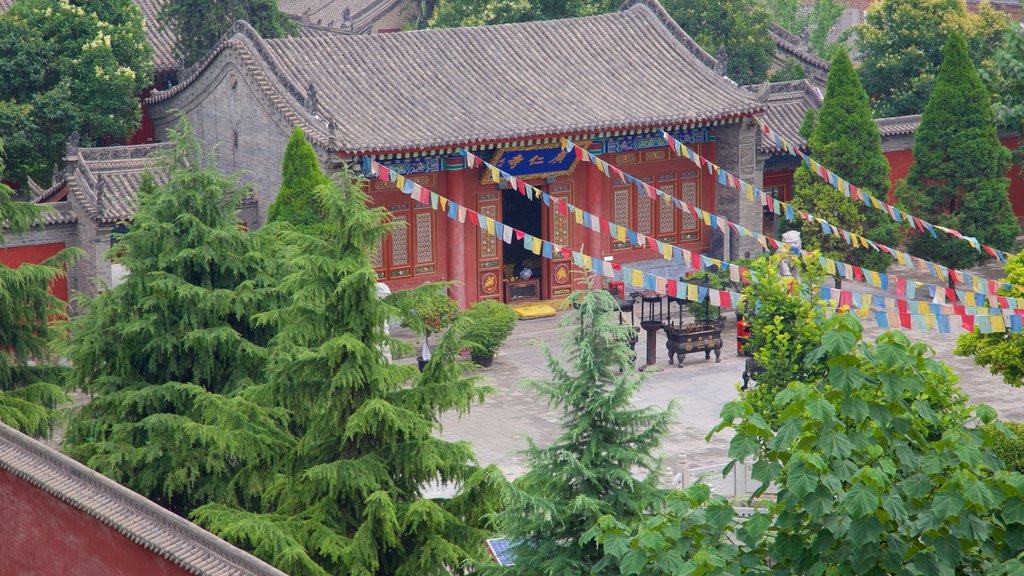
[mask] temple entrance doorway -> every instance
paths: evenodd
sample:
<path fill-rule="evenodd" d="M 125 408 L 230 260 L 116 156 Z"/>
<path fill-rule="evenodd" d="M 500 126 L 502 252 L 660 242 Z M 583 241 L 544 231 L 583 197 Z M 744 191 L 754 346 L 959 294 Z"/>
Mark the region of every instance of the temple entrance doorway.
<path fill-rule="evenodd" d="M 545 268 L 542 257 L 524 246 L 524 240 L 514 236 L 511 244 L 502 243 L 503 251 L 503 277 L 505 302 L 510 304 L 541 300 L 543 296 L 543 277 Z M 542 203 L 538 200 L 532 200 L 515 189 L 502 190 L 502 217 L 505 224 L 539 239 L 543 238 Z"/>

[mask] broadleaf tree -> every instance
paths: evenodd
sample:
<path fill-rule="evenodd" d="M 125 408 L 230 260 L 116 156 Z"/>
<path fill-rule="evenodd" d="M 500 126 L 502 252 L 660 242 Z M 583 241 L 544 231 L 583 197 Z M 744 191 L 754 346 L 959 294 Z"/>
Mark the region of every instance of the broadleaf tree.
<path fill-rule="evenodd" d="M 1016 387 L 1024 386 L 1024 334 L 1010 332 L 983 334 L 978 329 L 958 337 L 954 353 L 961 356 L 971 356 L 976 364 L 988 367 L 991 373 L 1000 375 L 1006 384 Z M 1006 295 L 1024 299 L 1024 291 L 1018 287 L 1024 286 L 1024 251 L 1008 258 L 1005 267 L 1006 276 L 1004 280 L 1014 286 Z"/>
<path fill-rule="evenodd" d="M 1006 30 L 1002 43 L 993 57 L 991 70 L 979 70 L 993 95 L 993 106 L 997 124 L 1000 128 L 1015 133 L 1019 139 L 1015 160 L 1016 164 L 1015 168 L 1024 176 L 1024 24 L 1020 23 Z"/>
<path fill-rule="evenodd" d="M 812 157 L 837 175 L 876 197 L 885 198 L 890 188 L 889 164 L 882 152 L 880 131 L 872 118 L 868 98 L 845 50 L 840 50 L 832 62 L 823 104 L 817 115 L 815 127 L 808 140 Z M 898 227 L 887 215 L 846 197 L 805 166 L 800 166 L 794 177 L 793 204 L 820 217 L 837 226 L 887 245 L 896 245 L 899 240 Z M 820 249 L 824 255 L 834 259 L 848 262 L 873 270 L 884 271 L 893 259 L 883 252 L 854 247 L 842 239 L 822 233 L 820 225 L 799 220 L 805 248 Z"/>
<path fill-rule="evenodd" d="M 211 500 L 234 503 L 247 501 L 261 492 L 260 476 L 273 456 L 291 445 L 287 412 L 259 400 L 268 343 L 274 330 L 258 324 L 252 316 L 274 303 L 275 262 L 267 257 L 272 236 L 240 230 L 237 209 L 245 189 L 234 178 L 224 177 L 210 161 L 184 118 L 170 134 L 176 145 L 161 162 L 168 181 L 158 187 L 149 176 L 138 191 L 137 214 L 115 248 L 129 273 L 122 283 L 82 302 L 83 313 L 72 320 L 63 354 L 71 361 L 70 386 L 91 393 L 92 399 L 76 414 L 67 433 L 64 450 L 87 465 L 182 515 Z"/>
<path fill-rule="evenodd" d="M 871 99 L 876 117 L 890 117 L 921 113 L 931 95 L 943 57 L 943 47 L 949 34 L 956 30 L 967 37 L 972 59 L 976 66 L 987 67 L 1006 27 L 1007 17 L 995 10 L 986 2 L 981 3 L 977 15 L 968 12 L 965 0 L 881 0 L 872 4 L 866 15 L 864 24 L 856 29 L 856 43 L 860 57 L 859 75 Z"/>
<path fill-rule="evenodd" d="M 559 1 L 551 0 L 487 0 L 483 2 L 476 0 L 437 0 L 432 9 L 428 25 L 433 28 L 448 28 L 525 22 L 595 15 L 616 10 L 621 3 L 614 0 L 598 0 L 594 1 L 580 0 Z"/>
<path fill-rule="evenodd" d="M 277 38 L 296 34 L 299 26 L 290 16 L 280 11 L 277 0 L 226 0 L 215 2 L 204 0 L 170 0 L 163 5 L 159 16 L 160 22 L 176 35 L 176 53 L 182 60 L 185 66 L 191 66 L 209 52 L 237 20 L 247 21 L 263 38 Z"/>
<path fill-rule="evenodd" d="M 80 254 L 76 249 L 66 249 L 40 263 L 24 263 L 15 269 L 0 264 L 0 421 L 29 435 L 48 436 L 59 421 L 57 407 L 68 398 L 61 385 L 60 371 L 50 348 L 50 341 L 56 334 L 52 323 L 68 312 L 66 304 L 50 292 L 50 286 L 57 280 L 66 276 L 67 269 Z M 0 250 L 5 247 L 7 233 L 22 233 L 39 224 L 49 209 L 41 205 L 13 200 L 13 191 L 0 179 Z M 3 148 L 0 144 L 0 178 L 4 173 Z"/>
<path fill-rule="evenodd" d="M 631 403 L 642 382 L 627 342 L 631 328 L 619 325 L 614 314 L 619 309 L 608 292 L 592 290 L 572 295 L 579 308 L 563 319 L 564 343 L 561 354 L 544 347 L 552 379 L 527 381 L 559 413 L 563 432 L 551 445 L 543 448 L 531 440 L 526 452 L 528 469 L 507 491 L 503 510 L 496 515 L 497 530 L 512 542 L 516 565 L 509 573 L 529 575 L 619 574 L 620 567 L 610 561 L 592 539 L 582 539 L 602 515 L 611 514 L 625 522 L 638 521 L 645 514 L 660 510 L 663 494 L 658 484 L 660 464 L 657 454 L 676 408 L 633 407 Z"/>
<path fill-rule="evenodd" d="M 79 132 L 83 143 L 97 143 L 107 138 L 122 139 L 130 137 L 140 126 L 142 113 L 137 95 L 152 83 L 152 51 L 146 40 L 140 8 L 130 0 L 15 0 L 6 13 L 0 13 L 0 134 L 4 135 L 11 171 L 6 176 L 21 184 L 28 176 L 44 184 L 49 182 L 54 165 L 60 163 L 65 141 L 72 132 Z"/>
<path fill-rule="evenodd" d="M 465 574 L 467 560 L 484 558 L 489 514 L 495 510 L 503 481 L 494 467 L 479 467 L 469 443 L 443 441 L 436 434 L 442 412 L 465 411 L 487 391 L 462 363 L 453 361 L 464 346 L 465 323 L 457 320 L 442 337 L 422 375 L 413 366 L 388 363 L 381 350 L 396 343 L 384 332 L 385 319 L 399 315 L 393 304 L 405 296 L 399 291 L 384 301 L 377 296 L 377 278 L 369 259 L 370 252 L 396 225 L 382 208 L 371 208 L 362 182 L 344 171 L 316 189 L 324 218 L 325 233 L 315 235 L 293 228 L 280 234 L 288 247 L 286 271 L 277 288 L 282 305 L 258 316 L 259 321 L 275 331 L 266 372 L 269 404 L 287 409 L 293 445 L 274 460 L 261 502 L 249 507 L 214 501 L 192 513 L 193 520 L 294 575 L 372 574 L 407 576 Z M 437 481 L 450 485 L 456 494 L 449 498 L 426 498 L 426 486 Z"/>
<path fill-rule="evenodd" d="M 840 313 L 823 322 L 821 344 L 803 359 L 815 376 L 794 380 L 772 399 L 780 419 L 768 423 L 745 397 L 725 404 L 721 423 L 713 432 L 732 430 L 728 455 L 735 461 L 752 460 L 752 476 L 763 487 L 752 495 L 758 511 L 741 522 L 723 499 L 709 499 L 699 486 L 672 497 L 667 512 L 636 525 L 603 517 L 593 534 L 617 562 L 637 557 L 632 572 L 655 576 L 682 573 L 737 574 L 1015 574 L 1024 568 L 1024 475 L 1005 470 L 993 450 L 1004 438 L 1005 428 L 995 421 L 996 412 L 986 405 L 968 406 L 949 368 L 937 360 L 927 344 L 911 342 L 902 332 L 885 332 L 872 343 L 864 342 L 860 323 L 854 315 Z M 775 486 L 775 498 L 760 500 L 760 494 L 770 485 Z"/>
<path fill-rule="evenodd" d="M 949 37 L 935 87 L 916 132 L 913 150 L 914 162 L 905 181 L 896 187 L 897 198 L 907 206 L 910 212 L 932 223 L 950 228 L 1004 251 L 1010 250 L 1020 230 L 1010 204 L 1008 195 L 1009 179 L 1004 176 L 1010 163 L 1010 153 L 998 139 L 990 96 L 967 54 L 967 44 L 957 32 Z M 954 268 L 967 268 L 989 257 L 977 249 L 967 242 L 943 233 L 917 232 L 912 236 L 909 247 L 914 255 Z"/>

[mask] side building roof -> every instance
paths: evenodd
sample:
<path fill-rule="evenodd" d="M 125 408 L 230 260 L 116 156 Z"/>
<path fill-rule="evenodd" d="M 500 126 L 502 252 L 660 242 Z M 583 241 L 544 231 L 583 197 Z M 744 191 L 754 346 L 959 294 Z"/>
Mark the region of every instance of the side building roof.
<path fill-rule="evenodd" d="M 785 65 L 786 60 L 793 58 L 803 66 L 807 78 L 820 85 L 825 85 L 831 63 L 810 52 L 804 40 L 781 27 L 773 23 L 770 26 L 770 34 L 776 46 L 775 61 L 780 67 Z"/>
<path fill-rule="evenodd" d="M 278 6 L 280 10 L 298 20 L 302 26 L 314 29 L 323 29 L 353 34 L 371 34 L 375 21 L 402 4 L 406 0 L 278 0 Z"/>
<path fill-rule="evenodd" d="M 223 51 L 234 51 L 254 81 L 292 125 L 302 126 L 312 141 L 340 155 L 399 154 L 553 136 L 722 122 L 759 112 L 763 106 L 752 95 L 712 69 L 718 64 L 687 35 L 655 0 L 628 0 L 619 12 L 591 17 L 468 28 L 423 30 L 371 36 L 327 35 L 265 40 L 242 22 L 201 62 L 181 76 L 179 85 L 150 95 L 147 104 L 165 109 L 182 107 L 180 99 Z"/>
<path fill-rule="evenodd" d="M 253 556 L 49 447 L 0 422 L 0 468 L 118 531 L 127 538 L 192 573 L 201 576 L 286 576 L 282 572 Z"/>
<path fill-rule="evenodd" d="M 799 133 L 804 118 L 808 109 L 820 110 L 824 99 L 823 89 L 806 80 L 747 85 L 746 89 L 756 94 L 757 99 L 765 104 L 764 118 L 768 125 L 780 135 L 804 151 L 808 150 L 807 142 Z M 765 139 L 763 135 L 759 138 L 758 149 L 762 152 L 772 154 L 785 153 L 784 149 Z"/>
<path fill-rule="evenodd" d="M 157 152 L 174 148 L 172 143 L 151 144 L 94 148 L 83 148 L 69 147 L 65 157 L 65 167 L 48 189 L 33 193 L 36 203 L 53 203 L 73 198 L 86 216 L 99 223 L 108 225 L 133 218 L 135 213 L 136 194 L 145 174 L 150 172 L 158 184 L 166 181 L 166 175 L 159 167 Z"/>

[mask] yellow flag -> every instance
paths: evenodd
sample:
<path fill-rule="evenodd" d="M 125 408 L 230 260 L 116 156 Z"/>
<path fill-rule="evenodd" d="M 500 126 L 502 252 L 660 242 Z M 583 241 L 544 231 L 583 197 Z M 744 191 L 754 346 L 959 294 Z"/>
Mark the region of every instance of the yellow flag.
<path fill-rule="evenodd" d="M 1004 318 L 1002 315 L 994 315 L 990 316 L 993 332 L 1006 332 L 1006 328 Z"/>
<path fill-rule="evenodd" d="M 617 240 L 621 242 L 626 240 L 627 235 L 626 232 L 626 228 L 622 226 L 617 226 L 617 235 L 616 233 Z"/>
<path fill-rule="evenodd" d="M 977 304 L 974 292 L 965 292 L 965 306 L 977 306 Z"/>
<path fill-rule="evenodd" d="M 826 272 L 830 275 L 834 275 L 836 272 L 836 265 L 835 261 L 831 259 L 826 259 Z"/>
<path fill-rule="evenodd" d="M 706 211 L 702 211 L 703 220 L 705 224 L 706 225 L 710 226 L 711 225 L 710 218 L 710 214 Z"/>
<path fill-rule="evenodd" d="M 636 269 L 633 269 L 631 274 L 632 278 L 631 279 L 632 285 L 637 286 L 643 286 L 643 275 L 641 271 Z"/>
<path fill-rule="evenodd" d="M 537 255 L 541 254 L 543 240 L 539 238 L 534 237 L 532 244 L 532 252 Z"/>
<path fill-rule="evenodd" d="M 686 299 L 690 301 L 696 302 L 699 297 L 699 291 L 697 286 L 692 284 L 687 284 L 687 288 Z"/>
<path fill-rule="evenodd" d="M 575 209 L 575 220 L 578 225 L 582 225 L 584 220 L 583 216 L 585 211 L 577 209 L 576 211 Z"/>
<path fill-rule="evenodd" d="M 487 232 L 494 237 L 495 233 L 495 222 L 492 218 L 486 217 L 486 222 Z"/>

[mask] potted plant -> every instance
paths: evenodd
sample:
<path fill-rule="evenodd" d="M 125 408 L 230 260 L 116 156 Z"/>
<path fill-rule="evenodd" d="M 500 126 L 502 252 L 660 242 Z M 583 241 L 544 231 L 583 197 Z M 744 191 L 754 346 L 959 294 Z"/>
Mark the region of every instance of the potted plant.
<path fill-rule="evenodd" d="M 448 328 L 458 315 L 459 311 L 458 304 L 444 292 L 432 292 L 417 301 L 414 308 L 410 310 L 412 322 L 409 323 L 411 328 L 422 337 L 422 345 L 421 352 L 418 358 L 419 366 L 421 371 L 431 357 L 431 352 L 429 344 L 429 338 L 432 334 L 439 333 Z"/>
<path fill-rule="evenodd" d="M 472 345 L 472 360 L 477 364 L 484 367 L 490 366 L 497 351 L 512 333 L 518 318 L 511 306 L 492 300 L 483 300 L 473 305 L 465 314 L 467 325 L 464 339 Z"/>

